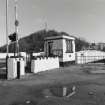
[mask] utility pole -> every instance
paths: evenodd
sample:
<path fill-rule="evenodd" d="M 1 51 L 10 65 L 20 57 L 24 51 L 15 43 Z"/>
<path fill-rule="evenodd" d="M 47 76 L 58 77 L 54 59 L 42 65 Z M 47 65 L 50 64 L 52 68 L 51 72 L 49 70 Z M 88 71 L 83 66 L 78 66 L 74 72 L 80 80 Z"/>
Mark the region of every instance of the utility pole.
<path fill-rule="evenodd" d="M 6 58 L 6 78 L 8 78 L 8 59 L 9 55 L 8 57 L 9 49 L 8 36 L 8 0 L 6 0 L 6 45 L 7 43 L 6 50 L 7 53 Z"/>
<path fill-rule="evenodd" d="M 19 56 L 19 49 L 18 36 L 18 26 L 19 24 L 17 12 L 17 1 L 19 0 L 15 0 L 15 8 L 14 6 L 15 14 L 15 27 L 16 39 L 16 49 L 15 49 L 17 53 L 17 56 Z"/>
<path fill-rule="evenodd" d="M 7 53 L 7 57 L 8 57 L 9 49 L 8 36 L 8 0 L 6 0 L 6 41 L 7 45 L 6 49 Z"/>

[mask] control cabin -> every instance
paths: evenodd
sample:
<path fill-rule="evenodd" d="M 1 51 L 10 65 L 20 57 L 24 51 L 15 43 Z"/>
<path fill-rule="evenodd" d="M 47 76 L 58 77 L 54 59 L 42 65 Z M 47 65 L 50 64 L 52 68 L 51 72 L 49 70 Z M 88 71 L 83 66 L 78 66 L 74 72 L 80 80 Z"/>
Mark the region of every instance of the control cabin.
<path fill-rule="evenodd" d="M 75 38 L 71 36 L 70 36 L 67 34 L 61 34 L 59 35 L 46 37 L 45 39 L 44 50 L 46 56 L 59 56 L 59 61 L 61 66 L 63 66 L 67 64 L 75 63 Z"/>

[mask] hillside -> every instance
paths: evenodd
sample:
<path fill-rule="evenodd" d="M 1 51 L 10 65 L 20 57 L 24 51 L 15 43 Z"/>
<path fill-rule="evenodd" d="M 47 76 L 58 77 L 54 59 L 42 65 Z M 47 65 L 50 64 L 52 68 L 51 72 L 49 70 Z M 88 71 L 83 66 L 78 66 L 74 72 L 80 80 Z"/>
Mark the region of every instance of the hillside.
<path fill-rule="evenodd" d="M 48 31 L 44 30 L 40 30 L 40 31 L 33 33 L 28 36 L 24 37 L 19 40 L 19 51 L 33 52 L 37 52 L 45 50 L 44 49 L 44 38 L 47 36 L 54 36 L 63 34 L 70 35 L 64 32 L 58 32 L 54 30 L 50 30 Z M 86 47 L 90 44 L 88 42 L 80 38 L 75 37 L 76 39 L 76 51 L 78 51 L 82 49 L 84 47 Z M 16 43 L 13 43 L 9 45 L 9 52 L 13 52 L 14 50 L 14 44 Z M 0 48 L 0 52 L 6 52 L 6 45 L 5 45 L 1 47 Z"/>

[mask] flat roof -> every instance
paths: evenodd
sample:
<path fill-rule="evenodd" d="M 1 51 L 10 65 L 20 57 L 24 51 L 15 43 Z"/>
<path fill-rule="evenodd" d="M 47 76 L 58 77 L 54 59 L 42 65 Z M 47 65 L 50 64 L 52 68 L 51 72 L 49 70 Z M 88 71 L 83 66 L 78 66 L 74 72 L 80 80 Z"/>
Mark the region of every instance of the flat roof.
<path fill-rule="evenodd" d="M 70 39 L 74 40 L 76 38 L 64 32 L 62 32 L 60 33 L 55 35 L 54 33 L 54 35 L 45 37 L 45 40 L 49 40 L 54 39 L 52 40 L 57 39 Z"/>

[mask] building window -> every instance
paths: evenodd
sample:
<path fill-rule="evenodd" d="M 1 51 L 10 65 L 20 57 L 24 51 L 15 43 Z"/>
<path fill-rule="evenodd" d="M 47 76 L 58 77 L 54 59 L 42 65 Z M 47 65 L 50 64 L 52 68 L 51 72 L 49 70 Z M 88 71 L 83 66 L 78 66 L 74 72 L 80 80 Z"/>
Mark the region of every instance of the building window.
<path fill-rule="evenodd" d="M 66 43 L 66 53 L 73 53 L 73 49 L 72 40 L 68 40 L 67 38 Z"/>
<path fill-rule="evenodd" d="M 64 56 L 63 55 L 63 50 L 61 49 L 54 49 L 53 52 L 54 55 L 60 57 Z"/>
<path fill-rule="evenodd" d="M 48 42 L 48 50 L 49 56 L 53 56 L 53 50 L 52 52 L 53 46 L 53 42 L 51 41 L 52 42 Z"/>

